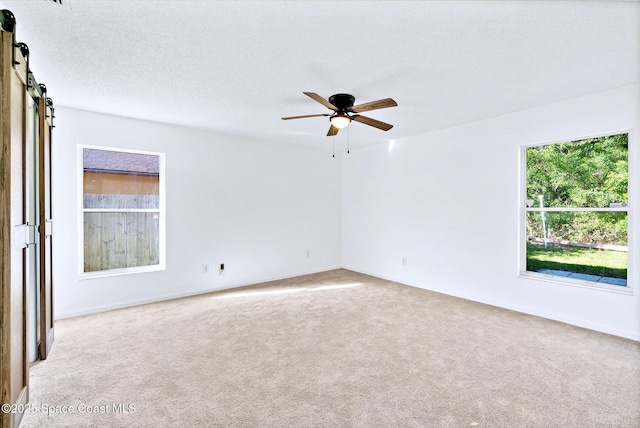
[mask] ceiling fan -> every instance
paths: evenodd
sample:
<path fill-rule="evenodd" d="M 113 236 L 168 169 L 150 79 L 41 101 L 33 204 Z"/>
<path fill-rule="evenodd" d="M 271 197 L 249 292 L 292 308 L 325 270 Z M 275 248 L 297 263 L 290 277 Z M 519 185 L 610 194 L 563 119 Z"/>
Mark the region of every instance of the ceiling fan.
<path fill-rule="evenodd" d="M 337 134 L 339 130 L 349 125 L 352 120 L 358 122 L 386 131 L 394 126 L 368 117 L 352 113 L 357 113 L 397 106 L 397 104 L 392 98 L 387 98 L 375 101 L 365 103 L 354 106 L 355 99 L 352 95 L 346 94 L 337 94 L 333 95 L 327 100 L 315 93 L 311 92 L 303 92 L 303 93 L 334 112 L 333 114 L 318 114 L 287 117 L 281 118 L 284 120 L 307 118 L 312 117 L 329 116 L 331 124 L 327 136 L 333 136 Z"/>

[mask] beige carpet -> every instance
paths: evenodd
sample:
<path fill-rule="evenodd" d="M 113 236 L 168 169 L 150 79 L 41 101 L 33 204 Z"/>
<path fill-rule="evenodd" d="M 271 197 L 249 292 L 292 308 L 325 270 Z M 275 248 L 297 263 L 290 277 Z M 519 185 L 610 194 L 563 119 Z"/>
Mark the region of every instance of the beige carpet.
<path fill-rule="evenodd" d="M 272 426 L 292 427 L 640 427 L 640 343 L 419 289 L 343 270 L 337 270 L 254 286 L 56 322 L 56 338 L 50 358 L 31 368 L 31 402 L 42 410 L 43 406 L 71 406 L 74 414 L 27 414 L 22 427 L 233 427 Z M 136 412 L 116 413 L 118 404 Z M 86 413 L 87 406 L 107 413 Z"/>

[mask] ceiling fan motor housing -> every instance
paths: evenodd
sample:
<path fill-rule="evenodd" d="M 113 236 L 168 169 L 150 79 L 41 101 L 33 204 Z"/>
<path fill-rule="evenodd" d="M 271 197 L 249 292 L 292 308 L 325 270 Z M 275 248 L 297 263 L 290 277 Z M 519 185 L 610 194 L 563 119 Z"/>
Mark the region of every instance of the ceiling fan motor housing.
<path fill-rule="evenodd" d="M 336 94 L 329 97 L 329 102 L 335 106 L 339 111 L 346 111 L 354 105 L 355 99 L 352 95 L 346 94 Z"/>

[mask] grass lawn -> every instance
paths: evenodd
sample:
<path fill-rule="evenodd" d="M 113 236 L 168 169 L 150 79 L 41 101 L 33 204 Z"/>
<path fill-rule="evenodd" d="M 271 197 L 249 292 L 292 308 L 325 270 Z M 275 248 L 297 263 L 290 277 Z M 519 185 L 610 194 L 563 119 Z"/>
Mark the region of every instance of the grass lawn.
<path fill-rule="evenodd" d="M 598 249 L 575 247 L 571 247 L 549 246 L 545 249 L 542 245 L 527 244 L 527 271 L 537 271 L 541 269 L 551 269 L 568 271 L 603 276 L 627 279 L 627 252 Z"/>

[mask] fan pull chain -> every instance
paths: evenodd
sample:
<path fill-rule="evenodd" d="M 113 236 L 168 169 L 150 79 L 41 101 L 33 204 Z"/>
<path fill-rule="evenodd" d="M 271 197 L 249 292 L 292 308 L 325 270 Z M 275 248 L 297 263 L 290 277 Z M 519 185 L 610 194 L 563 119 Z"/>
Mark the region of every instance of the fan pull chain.
<path fill-rule="evenodd" d="M 349 155 L 350 151 L 350 127 L 348 127 L 348 148 L 347 152 Z"/>
<path fill-rule="evenodd" d="M 335 136 L 332 136 L 333 148 L 333 156 L 331 156 L 335 158 Z"/>

